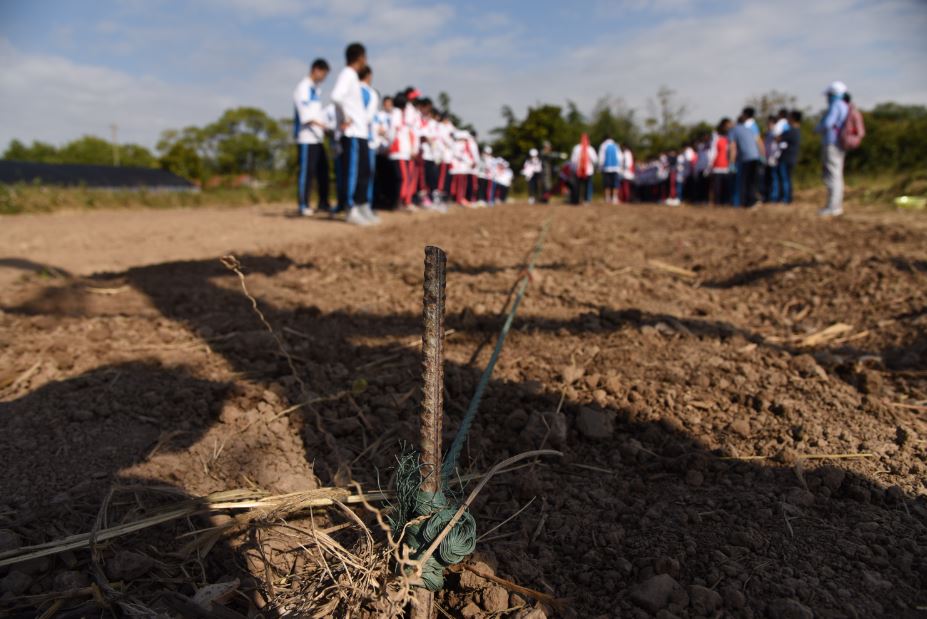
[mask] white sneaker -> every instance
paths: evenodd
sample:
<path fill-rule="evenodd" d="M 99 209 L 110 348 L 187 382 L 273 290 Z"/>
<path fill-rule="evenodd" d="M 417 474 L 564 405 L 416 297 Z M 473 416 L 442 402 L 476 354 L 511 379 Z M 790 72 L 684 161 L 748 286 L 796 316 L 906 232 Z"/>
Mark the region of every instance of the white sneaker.
<path fill-rule="evenodd" d="M 304 217 L 313 217 L 316 213 L 315 209 L 310 208 L 306 208 L 304 209 L 300 209 L 298 212 L 299 216 Z"/>
<path fill-rule="evenodd" d="M 818 215 L 825 218 L 832 217 L 837 217 L 843 215 L 843 209 L 834 209 L 827 207 L 818 210 Z"/>
<path fill-rule="evenodd" d="M 368 226 L 372 225 L 372 222 L 365 218 L 361 212 L 360 207 L 351 207 L 345 221 L 350 224 L 361 226 Z"/>
<path fill-rule="evenodd" d="M 372 224 L 380 224 L 380 217 L 374 213 L 370 205 L 368 204 L 364 204 L 357 207 L 360 211 L 362 216 L 366 219 Z"/>
<path fill-rule="evenodd" d="M 528 204 L 531 205 L 535 204 L 535 200 L 533 197 L 529 197 Z"/>

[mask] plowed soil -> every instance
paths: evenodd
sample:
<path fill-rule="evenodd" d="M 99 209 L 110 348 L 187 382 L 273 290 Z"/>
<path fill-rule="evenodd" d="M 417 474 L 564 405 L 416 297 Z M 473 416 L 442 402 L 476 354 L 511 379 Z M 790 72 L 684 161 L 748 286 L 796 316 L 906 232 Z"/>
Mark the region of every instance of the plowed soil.
<path fill-rule="evenodd" d="M 3 266 L 18 269 L 0 295 L 0 550 L 88 531 L 112 484 L 169 486 L 189 496 L 245 486 L 280 493 L 356 480 L 367 489 L 385 482 L 402 444 L 417 441 L 423 247 L 434 243 L 449 252 L 446 441 L 451 439 L 491 350 L 504 302 L 544 221 L 551 219 L 549 236 L 462 457 L 463 472 L 484 471 L 507 456 L 544 446 L 564 453 L 492 480 L 473 508 L 482 533 L 529 506 L 478 543 L 478 560 L 499 577 L 567 601 L 561 610 L 543 607 L 481 579 L 452 574 L 438 601 L 449 616 L 684 617 L 915 617 L 927 610 L 927 220 L 913 215 L 868 213 L 823 222 L 806 206 L 743 211 L 645 206 L 540 207 L 518 204 L 438 216 L 393 216 L 377 229 L 349 230 L 339 224 L 265 217 L 238 235 L 217 241 L 208 232 L 243 223 L 233 209 L 179 230 L 163 224 L 169 213 L 147 212 L 146 234 L 120 242 L 110 228 L 98 233 L 76 216 L 47 218 L 45 254 L 9 244 L 0 251 Z M 103 553 L 131 550 L 155 561 L 124 579 L 127 592 L 158 586 L 192 596 L 196 588 L 245 571 L 233 545 L 203 563 L 200 573 L 171 572 L 169 555 L 180 543 L 169 526 L 118 538 Z M 54 598 L 27 597 L 86 586 L 92 577 L 87 549 L 0 570 L 0 609 L 33 617 Z M 292 357 L 296 374 L 219 255 L 237 248 L 250 294 Z M 99 600 L 77 596 L 58 605 L 73 616 L 109 616 Z M 54 246 L 54 229 L 62 223 L 95 257 L 83 264 L 79 245 Z M 318 401 L 301 409 L 300 379 Z M 257 610 L 240 598 L 228 606 L 243 614 Z"/>

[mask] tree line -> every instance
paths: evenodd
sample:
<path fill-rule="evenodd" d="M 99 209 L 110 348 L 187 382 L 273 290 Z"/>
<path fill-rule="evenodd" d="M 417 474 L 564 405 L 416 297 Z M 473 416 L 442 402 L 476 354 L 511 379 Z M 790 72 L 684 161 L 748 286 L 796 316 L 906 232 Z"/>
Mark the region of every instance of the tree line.
<path fill-rule="evenodd" d="M 204 182 L 212 177 L 247 174 L 269 180 L 287 181 L 296 173 L 295 151 L 292 147 L 292 119 L 276 119 L 256 107 L 240 107 L 227 110 L 216 120 L 208 124 L 164 131 L 153 150 L 137 144 L 117 144 L 95 136 L 85 136 L 60 146 L 34 140 L 30 146 L 14 138 L 3 154 L 3 159 L 53 163 L 112 165 L 116 157 L 123 166 L 160 167 L 194 181 Z M 663 87 L 647 103 L 645 116 L 625 105 L 621 99 L 602 97 L 588 114 L 569 100 L 566 105 L 540 104 L 530 107 L 520 119 L 508 105 L 501 109 L 503 124 L 490 132 L 489 142 L 496 153 L 519 167 L 529 150 L 548 140 L 555 150 L 568 152 L 585 131 L 594 145 L 609 136 L 633 150 L 639 162 L 707 136 L 718 121 L 686 123 L 686 106 L 673 90 Z M 873 174 L 907 172 L 924 168 L 927 156 L 927 106 L 887 102 L 863 112 L 868 132 L 861 148 L 847 158 L 847 171 Z M 799 178 L 819 174 L 820 138 L 812 131 L 820 112 L 806 109 L 802 132 L 802 150 L 796 173 Z M 755 108 L 762 127 L 766 116 L 783 108 L 795 108 L 795 98 L 785 93 L 771 91 L 744 101 Z M 444 109 L 450 109 L 450 98 L 443 92 L 437 98 Z M 454 115 L 458 127 L 464 123 Z"/>

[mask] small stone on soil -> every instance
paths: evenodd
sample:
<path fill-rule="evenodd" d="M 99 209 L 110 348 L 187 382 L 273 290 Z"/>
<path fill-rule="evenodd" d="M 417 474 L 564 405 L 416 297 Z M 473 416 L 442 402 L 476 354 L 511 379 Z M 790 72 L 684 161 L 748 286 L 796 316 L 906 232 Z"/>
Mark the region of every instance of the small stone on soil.
<path fill-rule="evenodd" d="M 680 584 L 673 578 L 667 574 L 658 574 L 632 588 L 630 595 L 632 601 L 649 612 L 654 613 L 668 606 L 672 600 L 679 602 L 687 595 Z"/>
<path fill-rule="evenodd" d="M 691 607 L 697 612 L 704 614 L 712 614 L 720 608 L 722 604 L 722 596 L 717 592 L 704 586 L 696 585 L 690 585 L 688 589 Z"/>
<path fill-rule="evenodd" d="M 508 609 L 509 596 L 508 591 L 502 587 L 498 586 L 492 586 L 482 591 L 482 605 L 484 610 L 489 613 L 500 612 Z"/>
<path fill-rule="evenodd" d="M 576 419 L 576 427 L 580 434 L 587 438 L 595 440 L 605 439 L 610 437 L 614 430 L 613 416 L 606 411 L 585 407 L 580 409 Z"/>
<path fill-rule="evenodd" d="M 28 575 L 14 569 L 0 581 L 0 591 L 14 595 L 20 595 L 26 592 L 34 580 Z"/>
<path fill-rule="evenodd" d="M 0 552 L 15 550 L 22 546 L 22 542 L 18 534 L 11 530 L 7 529 L 0 529 Z"/>
<path fill-rule="evenodd" d="M 153 565 L 153 561 L 150 556 L 130 551 L 120 550 L 110 559 L 106 563 L 106 570 L 109 577 L 114 580 L 131 580 L 140 577 L 149 571 Z"/>

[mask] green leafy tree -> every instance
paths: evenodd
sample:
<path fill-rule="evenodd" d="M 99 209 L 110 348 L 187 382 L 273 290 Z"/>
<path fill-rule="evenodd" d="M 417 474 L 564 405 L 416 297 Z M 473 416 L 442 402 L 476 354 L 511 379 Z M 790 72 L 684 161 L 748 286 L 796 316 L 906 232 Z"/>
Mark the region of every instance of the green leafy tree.
<path fill-rule="evenodd" d="M 279 122 L 260 109 L 248 107 L 241 107 L 228 110 L 216 121 L 203 129 L 203 146 L 210 154 L 214 153 L 214 160 L 217 170 L 222 173 L 235 173 L 246 172 L 254 174 L 260 171 L 272 171 L 277 160 L 276 153 L 288 143 L 288 134 Z"/>
<path fill-rule="evenodd" d="M 50 144 L 38 141 L 33 141 L 31 146 L 27 146 L 21 141 L 14 139 L 10 143 L 3 155 L 3 159 L 7 160 L 28 161 L 43 163 L 54 163 L 58 162 L 58 151 L 56 147 Z"/>
<path fill-rule="evenodd" d="M 562 107 L 553 105 L 541 105 L 541 106 L 529 108 L 524 119 L 519 121 L 510 108 L 503 108 L 503 116 L 506 120 L 506 125 L 492 130 L 495 140 L 493 144 L 494 151 L 511 162 L 514 166 L 523 162 L 531 148 L 540 148 L 544 141 L 549 141 L 555 151 L 565 151 L 572 147 L 575 139 L 576 127 L 571 127 L 564 115 Z"/>
<path fill-rule="evenodd" d="M 169 149 L 161 156 L 159 160 L 161 167 L 187 179 L 203 181 L 206 177 L 204 163 L 198 152 L 191 145 L 178 141 L 171 145 Z"/>
<path fill-rule="evenodd" d="M 600 99 L 594 107 L 590 117 L 589 130 L 590 139 L 594 145 L 598 145 L 609 136 L 623 146 L 627 146 L 633 149 L 637 148 L 640 137 L 634 116 L 634 111 L 626 107 L 623 101 L 606 96 Z"/>
<path fill-rule="evenodd" d="M 120 166 L 146 167 L 151 168 L 158 167 L 159 163 L 157 159 L 150 150 L 142 146 L 135 144 L 126 144 L 118 146 Z"/>

